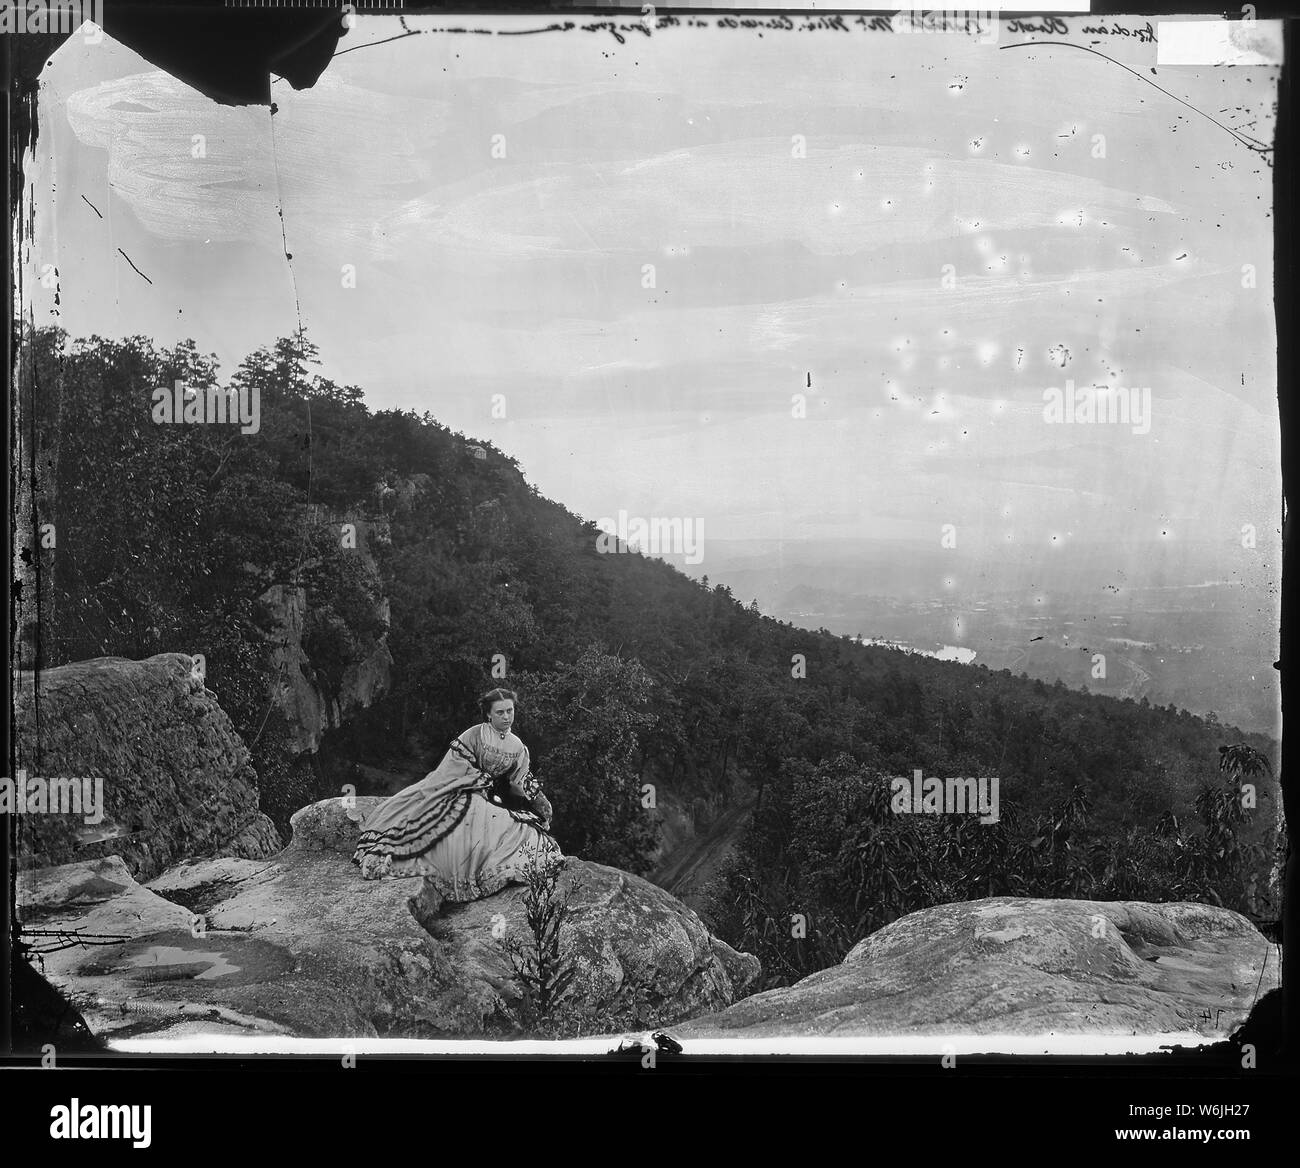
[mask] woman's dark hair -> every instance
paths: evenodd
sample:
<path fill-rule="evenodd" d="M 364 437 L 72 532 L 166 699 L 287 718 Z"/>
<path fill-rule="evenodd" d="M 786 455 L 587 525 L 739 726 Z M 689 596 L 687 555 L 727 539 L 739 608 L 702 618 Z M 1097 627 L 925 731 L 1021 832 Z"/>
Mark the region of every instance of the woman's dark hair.
<path fill-rule="evenodd" d="M 503 688 L 494 688 L 481 696 L 478 700 L 478 705 L 481 713 L 485 720 L 489 717 L 492 705 L 499 701 L 512 701 L 518 708 L 518 696 L 514 691 Z"/>

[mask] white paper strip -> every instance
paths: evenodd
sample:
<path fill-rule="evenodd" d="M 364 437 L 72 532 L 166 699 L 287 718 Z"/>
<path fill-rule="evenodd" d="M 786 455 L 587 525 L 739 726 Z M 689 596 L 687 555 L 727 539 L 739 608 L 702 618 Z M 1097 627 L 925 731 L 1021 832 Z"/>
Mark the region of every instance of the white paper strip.
<path fill-rule="evenodd" d="M 1272 20 L 1260 21 L 1163 21 L 1158 24 L 1157 65 L 1280 65 L 1283 59 L 1281 22 Z"/>

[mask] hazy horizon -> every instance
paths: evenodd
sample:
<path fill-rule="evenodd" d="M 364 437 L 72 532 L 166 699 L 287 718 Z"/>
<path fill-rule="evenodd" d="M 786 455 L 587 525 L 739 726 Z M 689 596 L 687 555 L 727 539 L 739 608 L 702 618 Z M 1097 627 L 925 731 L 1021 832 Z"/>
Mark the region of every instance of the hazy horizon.
<path fill-rule="evenodd" d="M 363 387 L 371 409 L 411 408 L 505 450 L 540 491 L 585 517 L 678 517 L 702 524 L 702 556 L 689 573 L 746 580 L 778 616 L 792 588 L 972 611 L 992 594 L 1049 594 L 1046 612 L 1112 611 L 1121 588 L 1135 616 L 1154 607 L 1142 590 L 1201 586 L 1241 606 L 1249 654 L 1275 653 L 1281 542 L 1270 169 L 1244 139 L 1271 140 L 1276 67 L 1146 67 L 1141 46 L 1114 38 L 1101 48 L 1145 77 L 1067 45 L 1024 50 L 958 36 L 750 32 L 681 26 L 626 40 L 587 31 L 526 37 L 429 34 L 373 45 L 398 29 L 396 18 L 360 17 L 322 79 L 306 92 L 275 84 L 276 109 L 220 107 L 116 43 L 65 42 L 42 77 L 39 138 L 28 169 L 36 242 L 22 258 L 30 318 L 80 335 L 146 335 L 165 345 L 188 337 L 221 360 L 223 380 L 249 352 L 305 326 L 328 377 Z M 1134 424 L 1051 424 L 1043 394 L 1073 385 L 1133 390 Z M 517 30 L 537 18 L 473 18 L 491 32 Z M 908 555 L 892 574 L 874 555 L 891 542 Z M 59 267 L 59 305 L 39 277 L 45 263 Z M 1234 672 L 1216 681 L 1227 691 L 1250 682 Z M 405 18 L 408 29 L 436 28 L 435 18 Z"/>

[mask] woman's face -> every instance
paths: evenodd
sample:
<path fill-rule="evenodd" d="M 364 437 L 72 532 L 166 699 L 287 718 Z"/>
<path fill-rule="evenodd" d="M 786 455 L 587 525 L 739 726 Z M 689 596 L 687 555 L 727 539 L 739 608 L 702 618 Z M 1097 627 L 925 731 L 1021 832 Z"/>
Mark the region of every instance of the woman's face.
<path fill-rule="evenodd" d="M 493 728 L 499 732 L 508 732 L 511 728 L 514 717 L 514 702 L 508 699 L 495 701 L 490 708 L 489 721 Z"/>

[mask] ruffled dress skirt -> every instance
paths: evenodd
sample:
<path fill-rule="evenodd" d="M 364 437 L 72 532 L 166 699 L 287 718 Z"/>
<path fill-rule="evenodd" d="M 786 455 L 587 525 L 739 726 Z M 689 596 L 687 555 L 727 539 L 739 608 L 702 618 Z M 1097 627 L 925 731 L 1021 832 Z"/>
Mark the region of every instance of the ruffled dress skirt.
<path fill-rule="evenodd" d="M 490 896 L 509 884 L 525 882 L 531 868 L 563 859 L 560 848 L 532 812 L 513 810 L 493 802 L 480 791 L 460 791 L 434 798 L 421 782 L 388 798 L 366 823 L 353 857 L 365 879 L 423 875 L 446 901 L 468 901 Z"/>

